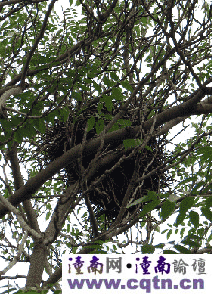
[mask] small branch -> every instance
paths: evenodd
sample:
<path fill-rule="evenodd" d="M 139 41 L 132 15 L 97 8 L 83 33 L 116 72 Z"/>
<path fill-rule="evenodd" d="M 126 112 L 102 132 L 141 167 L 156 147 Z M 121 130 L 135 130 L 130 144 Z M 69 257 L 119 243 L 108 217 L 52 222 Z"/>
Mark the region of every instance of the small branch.
<path fill-rule="evenodd" d="M 0 278 L 1 280 L 1 275 L 3 275 L 13 267 L 19 260 L 22 253 L 23 252 L 25 243 L 28 236 L 28 233 L 25 233 L 24 235 L 21 243 L 18 250 L 17 256 L 14 257 L 14 258 L 4 270 L 0 271 Z"/>
<path fill-rule="evenodd" d="M 16 215 L 17 219 L 24 230 L 30 233 L 34 238 L 40 239 L 43 237 L 33 229 L 32 230 L 24 220 L 22 217 L 20 212 L 5 198 L 0 194 L 0 200 L 7 209 L 12 212 Z"/>

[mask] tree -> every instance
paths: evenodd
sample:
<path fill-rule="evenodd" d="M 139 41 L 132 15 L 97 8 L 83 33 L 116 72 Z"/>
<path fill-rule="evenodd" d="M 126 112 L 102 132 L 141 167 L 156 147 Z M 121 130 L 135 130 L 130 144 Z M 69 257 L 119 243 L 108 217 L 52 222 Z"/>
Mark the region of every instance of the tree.
<path fill-rule="evenodd" d="M 145 1 L 141 0 L 127 1 L 113 0 L 106 4 L 102 1 L 77 1 L 76 5 L 82 7 L 82 19 L 74 19 L 75 5 L 65 11 L 62 23 L 53 10 L 56 1 L 14 1 L 0 2 L 1 16 L 0 122 L 0 140 L 2 167 L 0 205 L 2 255 L 10 265 L 1 271 L 1 279 L 6 279 L 6 271 L 18 261 L 31 262 L 26 281 L 26 289 L 38 286 L 44 289 L 58 289 L 57 283 L 61 277 L 60 251 L 68 250 L 73 253 L 108 252 L 103 245 L 134 226 L 139 230 L 146 230 L 147 240 L 135 241 L 144 253 L 153 253 L 156 248 L 164 248 L 165 244 L 154 245 L 151 236 L 170 215 L 177 213 L 176 223 L 168 226 L 167 237 L 181 225 L 181 244 L 173 244 L 173 251 L 164 249 L 163 252 L 199 253 L 206 252 L 211 253 L 210 243 L 211 199 L 211 177 L 210 115 L 212 111 L 211 63 L 211 8 L 206 1 Z M 178 135 L 186 129 L 184 121 L 195 116 L 201 119 L 200 123 L 189 122 L 195 131 L 194 136 L 183 143 L 178 143 L 171 152 L 164 148 L 175 140 L 171 129 L 178 124 L 181 128 Z M 82 232 L 71 223 L 71 215 L 80 213 L 83 208 L 84 213 L 81 218 Z M 170 201 L 168 188 L 173 188 L 181 197 L 175 202 Z M 38 219 L 44 213 L 48 222 L 47 230 L 43 231 Z M 10 226 L 15 247 L 11 247 L 10 238 L 6 230 L 6 225 Z M 44 270 L 50 275 L 48 281 L 42 281 L 42 274 Z M 204 218 L 204 223 L 199 223 L 200 216 Z M 184 230 L 187 223 L 190 230 Z M 124 188 L 118 193 L 122 183 Z M 117 179 L 123 175 L 119 184 Z"/>

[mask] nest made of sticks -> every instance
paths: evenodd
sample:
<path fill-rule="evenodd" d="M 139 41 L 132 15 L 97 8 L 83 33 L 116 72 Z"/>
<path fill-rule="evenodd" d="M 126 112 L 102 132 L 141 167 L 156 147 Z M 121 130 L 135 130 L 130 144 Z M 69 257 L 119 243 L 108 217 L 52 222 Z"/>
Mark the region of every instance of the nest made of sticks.
<path fill-rule="evenodd" d="M 89 191 L 88 196 L 90 202 L 94 207 L 95 215 L 106 214 L 110 221 L 117 216 L 130 181 L 136 166 L 138 167 L 136 177 L 141 177 L 146 169 L 146 174 L 161 165 L 162 165 L 166 158 L 162 147 L 162 143 L 159 139 L 151 138 L 146 147 L 141 150 L 138 147 L 125 150 L 123 144 L 117 146 L 114 151 L 110 146 L 106 146 L 98 160 L 103 160 L 107 158 L 113 160 L 105 166 L 93 173 L 87 184 L 88 186 L 93 182 L 98 180 L 101 175 L 105 174 L 102 180 Z M 97 107 L 93 106 L 75 117 L 71 116 L 65 123 L 57 119 L 52 126 L 47 128 L 46 132 L 42 137 L 42 148 L 45 149 L 44 160 L 46 164 L 52 161 L 62 155 L 71 148 L 76 145 L 82 143 L 87 121 L 93 115 L 97 115 Z M 168 180 L 166 174 L 159 171 L 143 181 L 143 183 L 136 194 L 134 200 L 146 195 L 148 190 L 158 192 L 162 188 L 168 187 Z M 67 185 L 71 185 L 76 181 L 82 179 L 82 172 L 79 167 L 79 163 L 77 160 L 66 166 L 65 170 Z M 89 168 L 89 164 L 94 158 L 96 154 L 85 156 L 82 160 L 83 169 Z M 141 123 L 133 111 L 133 118 L 128 112 L 123 119 L 130 119 L 133 125 L 138 125 Z M 116 115 L 104 109 L 104 123 L 108 124 L 110 116 Z M 86 140 L 89 140 L 96 136 L 96 132 L 94 128 L 86 134 Z M 116 168 L 110 172 L 106 172 L 113 168 L 115 164 Z M 124 160 L 120 161 L 124 155 Z M 134 207 L 131 211 L 135 209 Z"/>

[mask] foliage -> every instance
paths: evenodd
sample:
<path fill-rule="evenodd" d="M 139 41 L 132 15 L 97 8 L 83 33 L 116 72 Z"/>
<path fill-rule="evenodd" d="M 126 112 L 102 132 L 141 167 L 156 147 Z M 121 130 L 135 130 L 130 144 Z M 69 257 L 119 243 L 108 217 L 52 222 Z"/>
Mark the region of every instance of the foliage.
<path fill-rule="evenodd" d="M 26 280 L 26 291 L 39 285 L 41 291 L 61 291 L 58 282 L 61 277 L 61 255 L 66 252 L 77 253 L 106 253 L 123 251 L 134 243 L 131 252 L 153 253 L 159 250 L 165 253 L 211 253 L 212 187 L 211 161 L 212 157 L 211 138 L 212 89 L 211 26 L 212 7 L 205 1 L 107 1 L 70 1 L 70 7 L 65 10 L 61 21 L 54 8 L 57 1 L 17 1 L 0 3 L 1 18 L 0 35 L 1 40 L 0 53 L 0 140 L 2 171 L 0 179 L 1 255 L 9 266 L 1 271 L 0 279 L 5 279 L 7 270 L 18 261 L 30 262 L 30 268 Z M 119 208 L 109 221 L 107 212 L 104 208 L 105 203 L 97 205 L 90 195 L 95 192 L 111 200 L 102 186 L 105 178 L 123 168 L 123 164 L 133 156 L 138 158 L 127 182 L 122 201 L 117 204 Z M 166 223 L 166 228 L 159 235 L 166 234 L 167 242 L 157 244 L 153 237 L 160 233 L 160 227 Z M 146 233 L 146 238 L 129 238 L 133 231 Z M 157 188 L 142 190 L 148 181 L 159 183 Z M 162 176 L 167 177 L 167 187 L 159 184 Z M 41 281 L 44 269 L 49 276 L 48 281 Z M 179 235 L 181 242 L 168 241 L 173 236 Z M 77 7 L 82 8 L 82 15 L 77 19 Z M 123 233 L 125 240 L 120 243 L 118 236 Z M 184 140 L 187 127 L 191 136 Z M 180 197 L 174 201 L 170 194 L 175 194 Z M 159 154 L 164 156 L 156 165 Z M 12 288 L 5 291 L 10 292 L 16 290 Z"/>

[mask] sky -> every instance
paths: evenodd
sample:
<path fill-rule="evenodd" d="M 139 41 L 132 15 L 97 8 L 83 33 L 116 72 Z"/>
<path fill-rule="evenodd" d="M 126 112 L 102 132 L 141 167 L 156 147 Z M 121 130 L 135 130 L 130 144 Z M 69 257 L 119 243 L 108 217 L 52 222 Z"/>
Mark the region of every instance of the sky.
<path fill-rule="evenodd" d="M 8 276 L 14 276 L 18 274 L 27 275 L 28 271 L 28 266 L 24 266 L 19 262 L 10 270 L 7 273 Z M 61 6 L 62 4 L 64 9 L 65 9 L 70 6 L 69 5 L 69 1 L 65 0 L 67 1 L 60 1 L 56 2 L 55 7 L 55 9 L 60 16 L 63 17 L 62 12 Z M 186 133 L 181 135 L 182 136 L 176 138 L 175 143 L 178 143 L 179 141 L 192 136 L 194 131 L 193 129 L 189 127 L 186 131 Z M 167 242 L 166 235 L 161 235 L 160 233 L 156 233 L 155 236 L 155 241 L 158 240 L 158 243 Z M 16 280 L 10 280 L 10 283 L 14 286 L 16 282 L 18 283 L 18 287 L 24 287 L 25 285 L 25 279 L 20 279 Z M 181 124 L 172 129 L 172 137 L 175 133 L 177 134 L 179 130 L 180 128 L 181 130 Z M 4 268 L 7 264 L 3 261 L 5 260 L 0 259 L 1 263 L 1 268 Z M 176 217 L 177 216 L 173 216 L 169 218 L 169 222 L 175 221 Z M 125 250 L 125 253 L 129 253 L 133 252 L 132 248 L 129 248 L 129 250 Z M 174 238 L 176 242 L 176 236 L 172 235 L 170 239 L 170 242 Z M 0 286 L 5 285 L 5 281 L 3 280 L 4 281 L 0 281 Z M 161 232 L 167 226 L 163 225 L 161 227 Z M 133 239 L 136 233 L 137 235 L 137 232 L 132 232 L 132 237 Z M 190 120 L 188 120 L 184 122 L 186 123 L 184 124 L 190 124 Z M 47 275 L 43 274 L 43 279 L 47 279 Z M 79 6 L 78 8 L 79 10 L 81 8 Z M 44 223 L 42 219 L 40 221 Z M 145 238 L 144 234 L 142 237 Z M 170 145 L 170 149 L 172 148 Z M 46 228 L 42 228 L 43 230 Z M 180 242 L 180 237 L 179 240 Z"/>

